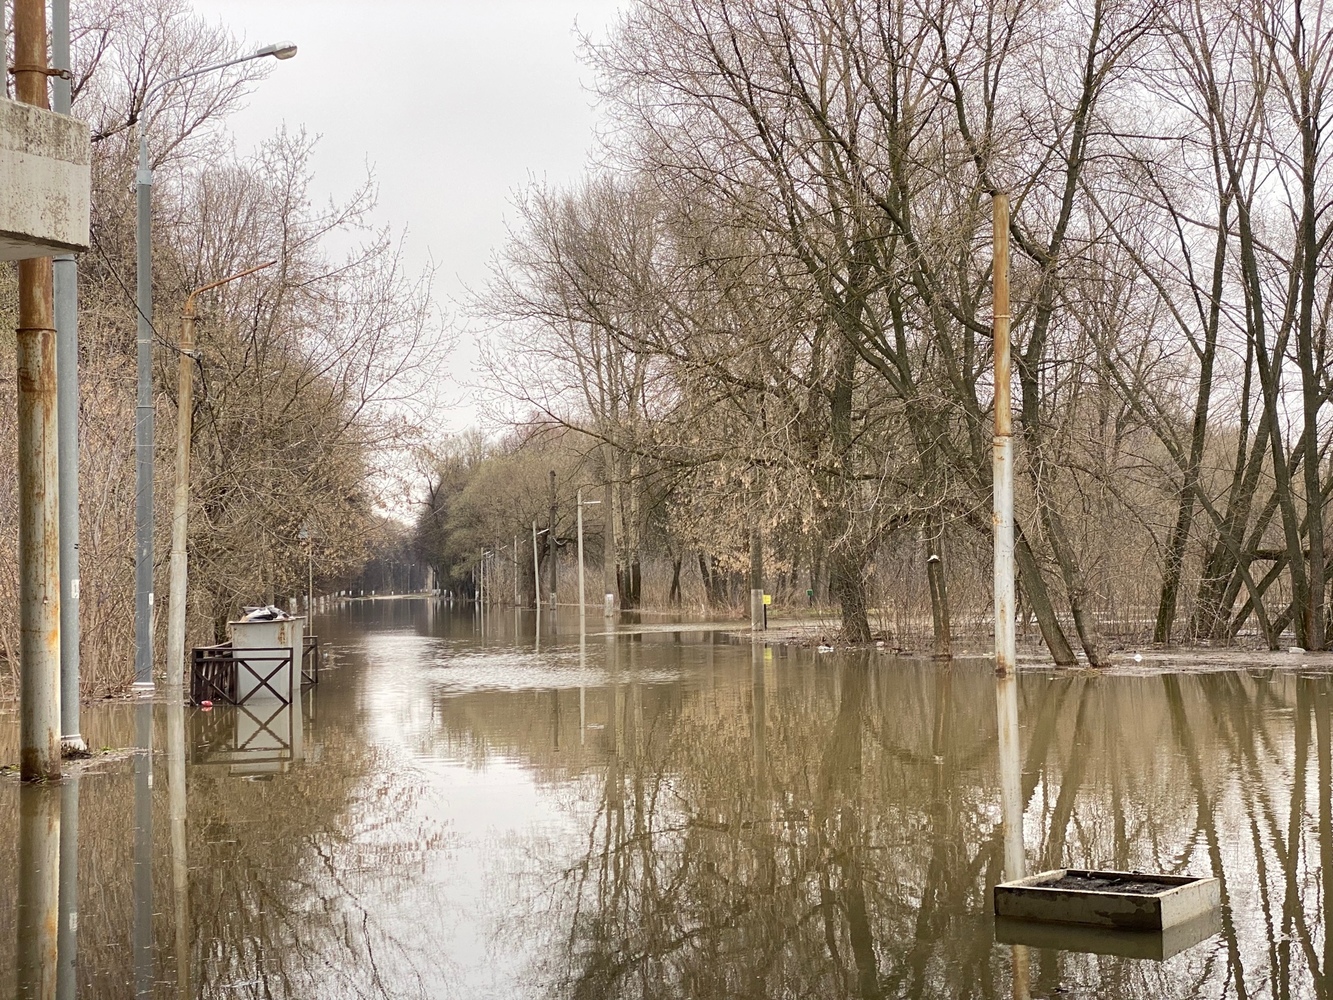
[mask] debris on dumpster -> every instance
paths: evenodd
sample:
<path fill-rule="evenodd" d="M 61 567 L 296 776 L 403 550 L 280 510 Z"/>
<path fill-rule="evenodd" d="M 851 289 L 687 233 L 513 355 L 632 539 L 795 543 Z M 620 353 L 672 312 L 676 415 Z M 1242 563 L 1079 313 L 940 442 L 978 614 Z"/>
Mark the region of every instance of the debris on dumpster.
<path fill-rule="evenodd" d="M 293 617 L 281 608 L 271 605 L 265 606 L 247 606 L 242 608 L 243 614 L 241 620 L 246 622 L 261 621 L 274 621 L 289 620 Z"/>

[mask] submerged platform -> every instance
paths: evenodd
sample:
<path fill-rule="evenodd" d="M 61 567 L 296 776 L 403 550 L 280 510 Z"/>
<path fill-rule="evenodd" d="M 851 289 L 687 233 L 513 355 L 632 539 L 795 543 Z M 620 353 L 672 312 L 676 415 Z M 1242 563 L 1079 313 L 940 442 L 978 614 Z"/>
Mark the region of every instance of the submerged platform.
<path fill-rule="evenodd" d="M 1220 912 L 1220 887 L 1217 878 L 1074 869 L 1056 869 L 995 886 L 993 899 L 995 917 L 1131 931 L 1162 931 Z"/>

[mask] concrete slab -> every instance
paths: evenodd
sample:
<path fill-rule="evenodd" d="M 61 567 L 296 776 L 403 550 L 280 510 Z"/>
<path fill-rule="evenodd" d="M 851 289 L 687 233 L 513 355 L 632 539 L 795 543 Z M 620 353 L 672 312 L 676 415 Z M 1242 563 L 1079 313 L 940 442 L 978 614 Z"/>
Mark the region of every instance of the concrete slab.
<path fill-rule="evenodd" d="M 82 121 L 22 103 L 0 98 L 0 260 L 17 260 L 88 250 L 90 238 L 90 147 L 88 126 Z"/>

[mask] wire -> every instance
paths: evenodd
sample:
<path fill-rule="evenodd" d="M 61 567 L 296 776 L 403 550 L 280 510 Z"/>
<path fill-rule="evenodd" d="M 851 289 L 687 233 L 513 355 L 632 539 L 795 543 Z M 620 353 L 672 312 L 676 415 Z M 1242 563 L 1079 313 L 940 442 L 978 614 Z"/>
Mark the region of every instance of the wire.
<path fill-rule="evenodd" d="M 146 321 L 154 338 L 159 345 L 176 353 L 181 353 L 178 345 L 170 341 L 157 330 L 151 318 L 144 315 L 137 302 L 137 295 L 132 293 L 103 248 L 95 230 L 91 230 L 90 234 L 92 239 L 92 244 L 105 265 L 133 307 L 136 315 Z"/>

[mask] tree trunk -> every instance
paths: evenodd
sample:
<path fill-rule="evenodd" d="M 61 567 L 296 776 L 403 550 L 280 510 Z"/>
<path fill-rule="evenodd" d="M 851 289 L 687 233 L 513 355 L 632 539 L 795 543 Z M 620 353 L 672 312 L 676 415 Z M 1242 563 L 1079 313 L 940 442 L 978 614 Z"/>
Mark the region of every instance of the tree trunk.
<path fill-rule="evenodd" d="M 1077 664 L 1077 659 L 1060 625 L 1050 600 L 1048 591 L 1038 563 L 1021 529 L 1016 529 L 1015 553 L 1021 585 L 1041 629 L 1045 642 L 1055 664 L 1061 666 L 1071 666 Z"/>
<path fill-rule="evenodd" d="M 1221 307 L 1228 232 L 1227 227 L 1228 198 L 1223 200 L 1219 210 L 1218 234 L 1215 248 L 1212 287 L 1204 348 L 1200 355 L 1200 378 L 1197 390 L 1188 461 L 1182 477 L 1177 518 L 1168 541 L 1153 642 L 1165 644 L 1170 642 L 1176 612 L 1184 552 L 1191 529 L 1205 443 Z"/>

